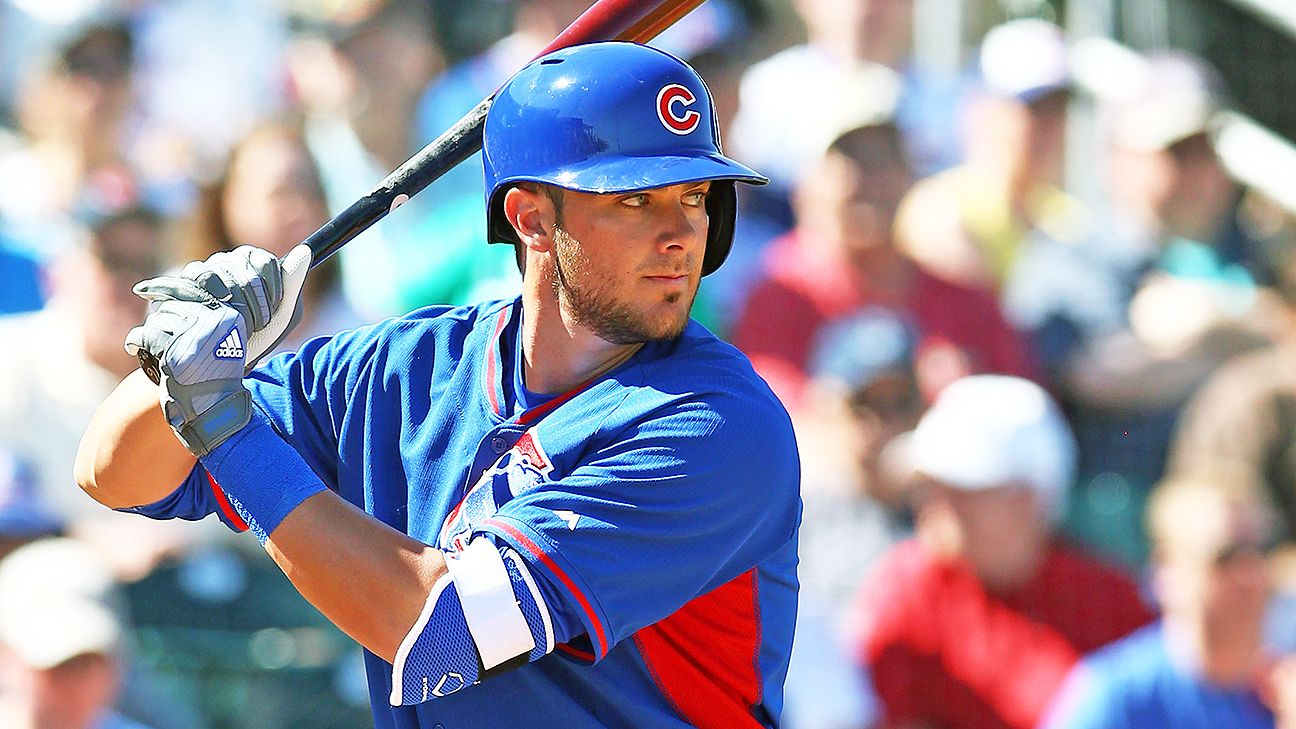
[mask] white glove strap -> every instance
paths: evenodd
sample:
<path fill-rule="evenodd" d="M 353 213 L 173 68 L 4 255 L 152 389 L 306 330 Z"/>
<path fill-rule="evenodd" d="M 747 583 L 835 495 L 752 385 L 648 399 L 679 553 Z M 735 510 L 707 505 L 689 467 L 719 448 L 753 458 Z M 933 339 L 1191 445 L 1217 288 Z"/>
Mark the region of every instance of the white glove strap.
<path fill-rule="evenodd" d="M 300 297 L 312 259 L 312 252 L 306 244 L 300 244 L 295 247 L 281 260 L 284 290 L 281 304 L 271 317 L 265 327 L 248 335 L 246 359 L 247 363 L 254 363 L 275 347 L 287 334 L 300 318 Z"/>

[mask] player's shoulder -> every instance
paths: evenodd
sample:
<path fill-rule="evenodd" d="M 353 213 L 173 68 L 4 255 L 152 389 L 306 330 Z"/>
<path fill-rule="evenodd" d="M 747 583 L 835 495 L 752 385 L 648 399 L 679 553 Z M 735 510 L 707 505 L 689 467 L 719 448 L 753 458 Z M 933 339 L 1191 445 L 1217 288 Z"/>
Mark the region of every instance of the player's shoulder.
<path fill-rule="evenodd" d="M 758 407 L 785 412 L 783 404 L 752 366 L 752 361 L 735 346 L 720 339 L 701 324 L 691 321 L 681 336 L 667 349 L 645 363 L 645 373 L 655 384 L 674 383 L 687 384 L 698 392 L 727 401 L 731 396 Z"/>
<path fill-rule="evenodd" d="M 405 314 L 387 319 L 373 326 L 385 327 L 393 331 L 415 331 L 472 328 L 484 323 L 502 312 L 515 303 L 515 299 L 487 300 L 476 304 L 455 306 L 445 305 L 435 305 L 418 308 Z"/>
<path fill-rule="evenodd" d="M 262 368 L 271 371 L 292 367 L 299 362 L 309 362 L 315 370 L 360 372 L 365 371 L 406 372 L 412 362 L 420 362 L 419 371 L 429 371 L 433 363 L 457 361 L 468 348 L 482 346 L 492 330 L 490 323 L 512 302 L 501 300 L 466 306 L 428 306 L 401 315 L 308 341 L 296 352 L 270 359 Z"/>
<path fill-rule="evenodd" d="M 479 329 L 485 327 L 513 303 L 508 300 L 494 300 L 466 306 L 452 306 L 440 305 L 423 307 L 402 315 L 389 318 L 342 333 L 337 336 L 359 343 L 368 343 L 380 348 L 423 345 L 428 339 L 454 340 L 466 338 Z"/>
<path fill-rule="evenodd" d="M 655 391 L 682 394 L 722 409 L 727 413 L 786 417 L 786 410 L 767 384 L 755 371 L 749 359 L 733 345 L 721 340 L 696 321 L 691 321 L 684 333 L 668 345 L 656 347 L 640 360 L 644 385 Z"/>

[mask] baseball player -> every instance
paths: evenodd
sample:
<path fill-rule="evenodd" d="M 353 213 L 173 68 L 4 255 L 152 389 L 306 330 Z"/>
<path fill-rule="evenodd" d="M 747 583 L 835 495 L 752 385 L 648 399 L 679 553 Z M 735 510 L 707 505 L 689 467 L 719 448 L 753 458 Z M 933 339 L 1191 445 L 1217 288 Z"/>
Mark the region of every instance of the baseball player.
<path fill-rule="evenodd" d="M 736 182 L 762 184 L 764 178 L 721 154 L 711 99 L 700 77 L 681 60 L 645 46 L 613 42 L 560 50 L 528 65 L 499 91 L 485 123 L 483 145 L 490 239 L 514 245 L 524 277 L 521 297 L 463 308 L 431 308 L 306 344 L 244 373 L 260 353 L 247 351 L 248 335 L 297 306 L 272 255 L 247 246 L 136 286 L 154 308 L 127 340 L 127 350 L 152 352 L 161 362 L 161 387 L 135 372 L 104 402 L 82 442 L 76 470 L 81 487 L 108 506 L 157 518 L 197 519 L 213 513 L 235 530 L 252 530 L 304 596 L 364 647 L 376 727 L 777 727 L 795 612 L 799 472 L 789 417 L 745 358 L 687 318 L 701 277 L 722 265 L 732 241 Z"/>

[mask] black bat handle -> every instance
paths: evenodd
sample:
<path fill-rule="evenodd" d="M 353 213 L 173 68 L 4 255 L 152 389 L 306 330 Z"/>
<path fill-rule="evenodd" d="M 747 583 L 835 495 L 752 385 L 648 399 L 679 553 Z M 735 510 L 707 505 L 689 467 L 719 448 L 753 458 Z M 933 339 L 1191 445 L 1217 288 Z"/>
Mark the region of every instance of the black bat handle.
<path fill-rule="evenodd" d="M 373 190 L 335 216 L 303 241 L 312 251 L 310 267 L 314 267 L 375 223 L 481 148 L 484 120 L 492 99 L 487 97 L 449 129 L 426 146 L 389 175 Z M 136 355 L 141 368 L 153 383 L 160 384 L 160 370 L 157 357 L 141 348 Z"/>
<path fill-rule="evenodd" d="M 312 268 L 330 256 L 351 240 L 481 148 L 484 121 L 493 97 L 483 100 L 457 122 L 390 174 L 369 193 L 353 203 L 308 237 L 304 242 L 312 251 Z"/>

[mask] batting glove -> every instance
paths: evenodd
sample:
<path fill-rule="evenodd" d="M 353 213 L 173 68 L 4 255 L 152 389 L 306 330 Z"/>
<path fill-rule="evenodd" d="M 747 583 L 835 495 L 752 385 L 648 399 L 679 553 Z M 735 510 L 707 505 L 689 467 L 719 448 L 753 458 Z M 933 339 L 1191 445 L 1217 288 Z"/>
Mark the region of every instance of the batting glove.
<path fill-rule="evenodd" d="M 216 252 L 205 261 L 188 263 L 181 271 L 180 277 L 192 280 L 217 300 L 236 309 L 253 332 L 264 329 L 280 304 L 284 293 L 283 273 L 277 258 L 266 250 L 244 245 L 230 251 Z"/>
<path fill-rule="evenodd" d="M 126 339 L 126 352 L 136 357 L 141 349 L 156 357 L 161 375 L 161 402 L 166 418 L 186 448 L 198 458 L 206 455 L 247 424 L 251 416 L 251 399 L 241 379 L 263 352 L 250 352 L 247 345 L 249 334 L 268 325 L 283 299 L 283 277 L 278 260 L 267 251 L 245 246 L 234 251 L 217 253 L 204 262 L 189 263 L 178 276 L 163 276 L 143 281 L 134 288 L 136 294 L 151 302 L 150 313 L 142 325 L 131 330 Z"/>

